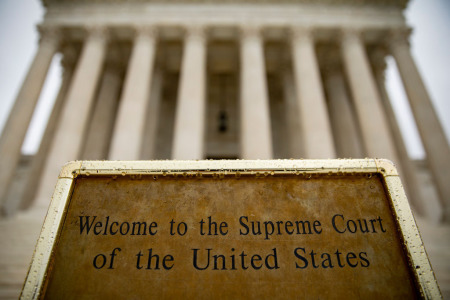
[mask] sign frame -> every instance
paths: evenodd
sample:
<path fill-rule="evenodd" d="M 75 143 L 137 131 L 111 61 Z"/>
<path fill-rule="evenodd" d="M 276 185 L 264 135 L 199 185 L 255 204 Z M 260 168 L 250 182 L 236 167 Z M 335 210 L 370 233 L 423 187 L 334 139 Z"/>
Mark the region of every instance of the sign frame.
<path fill-rule="evenodd" d="M 245 175 L 264 176 L 279 174 L 294 174 L 306 176 L 319 175 L 343 175 L 366 174 L 370 176 L 376 174 L 380 175 L 387 192 L 387 196 L 403 245 L 410 270 L 417 283 L 421 297 L 425 299 L 436 299 L 442 297 L 406 196 L 398 173 L 393 163 L 384 159 L 345 159 L 323 160 L 209 160 L 187 161 L 168 160 L 164 161 L 74 161 L 66 164 L 60 173 L 50 205 L 37 243 L 20 299 L 40 299 L 47 276 L 48 266 L 62 227 L 64 217 L 67 212 L 67 206 L 74 187 L 75 179 L 79 176 L 141 176 L 146 175 L 161 176 L 170 175 L 193 176 L 216 176 L 220 177 Z"/>

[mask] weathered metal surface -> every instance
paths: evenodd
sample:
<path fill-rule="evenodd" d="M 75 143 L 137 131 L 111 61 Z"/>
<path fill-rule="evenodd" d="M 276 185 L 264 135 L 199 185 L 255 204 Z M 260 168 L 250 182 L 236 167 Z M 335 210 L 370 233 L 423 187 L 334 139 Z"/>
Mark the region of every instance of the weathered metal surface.
<path fill-rule="evenodd" d="M 22 297 L 27 298 L 176 298 L 384 298 L 426 298 L 441 297 L 395 168 L 387 160 L 362 160 L 197 161 L 121 162 L 74 162 L 63 169 L 36 251 Z"/>

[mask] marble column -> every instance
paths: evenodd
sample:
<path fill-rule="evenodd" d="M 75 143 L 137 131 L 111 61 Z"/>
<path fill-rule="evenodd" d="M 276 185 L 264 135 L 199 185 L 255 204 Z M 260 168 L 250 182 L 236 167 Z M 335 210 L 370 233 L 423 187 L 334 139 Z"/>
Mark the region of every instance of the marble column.
<path fill-rule="evenodd" d="M 426 89 L 423 81 L 412 57 L 407 39 L 407 35 L 400 32 L 394 32 L 390 42 L 390 49 L 395 60 L 405 88 L 417 126 L 427 157 L 427 161 L 437 187 L 437 188 L 444 211 L 444 218 L 446 222 L 450 222 L 450 149 L 445 134 L 434 109 L 429 95 Z"/>
<path fill-rule="evenodd" d="M 9 208 L 11 214 L 18 208 L 23 209 L 30 207 L 38 189 L 39 181 L 44 170 L 45 165 L 48 159 L 50 147 L 57 128 L 61 121 L 61 115 L 65 102 L 68 90 L 73 74 L 76 58 L 76 51 L 71 48 L 69 48 L 62 52 L 64 56 L 62 62 L 63 70 L 62 80 L 60 88 L 53 106 L 51 114 L 47 122 L 46 128 L 40 143 L 38 151 L 33 158 L 25 180 L 25 188 L 21 197 L 20 203 L 14 204 Z"/>
<path fill-rule="evenodd" d="M 128 65 L 127 71 L 114 130 L 110 151 L 109 158 L 113 160 L 136 160 L 140 159 L 145 126 L 145 122 L 147 109 L 156 51 L 157 35 L 156 29 L 152 27 L 143 27 L 137 29 L 132 52 Z"/>
<path fill-rule="evenodd" d="M 371 57 L 374 67 L 374 72 L 381 99 L 393 137 L 399 159 L 398 165 L 399 172 L 403 180 L 409 201 L 414 208 L 420 215 L 425 216 L 427 212 L 425 200 L 423 202 L 419 181 L 417 177 L 417 171 L 409 156 L 405 145 L 403 139 L 389 96 L 386 90 L 384 73 L 386 66 L 384 53 L 379 49 L 372 53 Z"/>
<path fill-rule="evenodd" d="M 155 159 L 157 137 L 157 133 L 158 125 L 160 117 L 160 106 L 162 94 L 163 74 L 162 69 L 156 66 L 154 77 L 152 83 L 146 117 L 145 134 L 143 138 L 143 144 L 142 148 L 141 159 L 147 160 L 151 159 Z"/>
<path fill-rule="evenodd" d="M 118 104 L 118 100 L 122 79 L 120 66 L 116 59 L 111 59 L 107 64 L 103 73 L 100 87 L 87 134 L 85 141 L 84 149 L 82 152 L 81 159 L 86 160 L 103 160 L 108 158 L 109 147 L 113 131 L 114 123 Z"/>
<path fill-rule="evenodd" d="M 382 105 L 380 97 L 373 74 L 370 67 L 366 51 L 359 32 L 348 29 L 343 31 L 341 42 L 341 52 L 350 88 L 353 98 L 355 108 L 366 154 L 368 157 L 385 158 L 392 160 L 394 163 L 398 161 L 392 137 Z"/>
<path fill-rule="evenodd" d="M 355 116 L 347 90 L 345 80 L 341 70 L 338 66 L 334 66 L 325 71 L 324 78 L 324 85 L 327 91 L 329 103 L 330 117 L 334 132 L 336 149 L 338 157 L 345 158 L 364 158 L 365 156 L 361 143 Z"/>
<path fill-rule="evenodd" d="M 268 93 L 264 56 L 263 42 L 259 28 L 247 27 L 242 30 L 240 50 L 241 59 L 240 63 L 241 67 L 240 101 L 241 127 L 241 159 L 272 159 L 273 155 Z"/>
<path fill-rule="evenodd" d="M 299 117 L 299 112 L 295 86 L 292 71 L 290 68 L 286 68 L 283 72 L 283 76 L 282 80 L 283 84 L 283 89 L 285 108 L 285 113 L 287 126 L 288 148 L 289 158 L 304 158 L 304 147 L 302 135 L 301 124 Z"/>
<path fill-rule="evenodd" d="M 187 28 L 183 53 L 177 103 L 175 115 L 175 124 L 172 155 L 172 159 L 204 159 L 204 154 L 206 100 L 205 96 L 206 84 L 206 40 L 204 28 L 198 27 Z"/>
<path fill-rule="evenodd" d="M 314 41 L 311 30 L 307 28 L 296 28 L 292 30 L 292 50 L 294 77 L 296 88 L 302 131 L 302 135 L 304 143 L 305 158 L 335 158 L 336 156 L 332 133 L 324 94 L 314 45 Z"/>
<path fill-rule="evenodd" d="M 41 27 L 41 38 L 37 52 L 17 96 L 13 107 L 5 124 L 0 140 L 0 207 L 3 211 L 3 204 L 6 199 L 7 192 L 12 180 L 21 156 L 21 148 L 37 102 L 39 98 L 46 76 L 54 55 L 59 46 L 60 35 L 57 28 Z"/>
<path fill-rule="evenodd" d="M 98 81 L 99 81 L 106 52 L 107 40 L 107 33 L 105 28 L 97 27 L 89 29 L 88 36 L 85 42 L 73 76 L 67 96 L 66 103 L 63 110 L 60 123 L 50 149 L 49 155 L 50 159 L 47 161 L 42 178 L 35 203 L 35 207 L 40 208 L 46 208 L 49 204 L 60 170 L 65 163 L 79 158 L 89 119 L 88 119 L 93 102 Z"/>

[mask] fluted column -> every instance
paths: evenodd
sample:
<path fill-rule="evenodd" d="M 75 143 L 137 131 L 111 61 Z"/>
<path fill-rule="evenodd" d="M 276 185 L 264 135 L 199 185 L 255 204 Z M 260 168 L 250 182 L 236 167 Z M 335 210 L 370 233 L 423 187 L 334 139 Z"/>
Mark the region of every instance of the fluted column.
<path fill-rule="evenodd" d="M 137 28 L 136 35 L 131 56 L 128 66 L 124 85 L 113 135 L 109 157 L 114 160 L 136 160 L 140 159 L 148 101 L 153 72 L 156 48 L 156 29 L 151 27 Z"/>
<path fill-rule="evenodd" d="M 154 78 L 153 78 L 147 111 L 147 119 L 145 127 L 145 135 L 143 139 L 143 144 L 142 149 L 141 158 L 145 160 L 150 159 L 154 159 L 156 150 L 157 133 L 158 125 L 160 117 L 160 105 L 162 93 L 162 89 L 163 73 L 161 69 L 157 67 L 155 70 Z"/>
<path fill-rule="evenodd" d="M 81 148 L 88 123 L 89 112 L 92 106 L 97 84 L 99 79 L 106 51 L 107 41 L 107 34 L 104 28 L 92 28 L 89 33 L 87 39 L 84 44 L 67 96 L 66 103 L 62 113 L 62 118 L 51 146 L 49 156 L 37 195 L 37 201 L 36 206 L 43 208 L 48 206 L 59 173 L 63 165 L 68 161 L 78 159 L 80 154 Z"/>
<path fill-rule="evenodd" d="M 173 159 L 200 159 L 204 158 L 205 121 L 206 105 L 205 93 L 206 81 L 206 41 L 204 29 L 200 27 L 187 28 L 183 53 L 180 80 L 180 84 L 178 92 L 178 99 L 176 104 L 174 138 L 172 156 Z"/>
<path fill-rule="evenodd" d="M 302 135 L 301 124 L 299 118 L 299 113 L 298 104 L 295 86 L 292 71 L 290 68 L 286 68 L 283 72 L 283 79 L 282 77 L 285 108 L 285 112 L 287 127 L 287 131 L 289 152 L 289 158 L 304 158 L 304 147 Z"/>
<path fill-rule="evenodd" d="M 361 158 L 365 157 L 361 144 L 360 138 L 358 133 L 357 124 L 351 105 L 349 96 L 347 91 L 344 77 L 341 70 L 336 66 L 327 70 L 324 75 L 324 83 L 328 96 L 329 100 L 330 118 L 333 125 L 333 130 L 335 138 L 336 150 L 339 157 L 352 158 Z"/>
<path fill-rule="evenodd" d="M 374 77 L 372 73 L 364 46 L 359 32 L 351 30 L 344 30 L 341 42 L 343 63 L 348 79 L 360 127 L 366 155 L 370 157 L 386 158 L 398 163 L 398 161 L 390 130 L 388 125 Z"/>
<path fill-rule="evenodd" d="M 427 157 L 427 161 L 434 178 L 440 198 L 441 203 L 444 209 L 444 218 L 446 222 L 450 222 L 450 149 L 445 134 L 434 109 L 431 100 L 418 70 L 412 57 L 409 47 L 406 35 L 401 32 L 397 32 L 393 34 L 390 44 L 390 49 L 395 60 L 405 88 L 417 126 Z"/>
<path fill-rule="evenodd" d="M 38 151 L 34 156 L 28 171 L 24 180 L 25 184 L 23 193 L 20 199 L 20 203 L 9 203 L 6 208 L 8 211 L 8 215 L 14 213 L 17 208 L 21 209 L 25 209 L 31 206 L 33 200 L 38 189 L 39 182 L 49 155 L 49 150 L 57 128 L 61 120 L 61 114 L 65 103 L 67 92 L 72 78 L 76 57 L 76 53 L 72 48 L 64 50 L 64 56 L 62 61 L 62 65 L 64 69 L 60 88 L 53 106 L 51 114 L 47 122 L 46 128 L 40 143 Z"/>
<path fill-rule="evenodd" d="M 81 159 L 86 160 L 98 160 L 107 159 L 108 155 L 111 137 L 118 105 L 118 98 L 121 85 L 121 70 L 118 62 L 112 59 L 107 64 L 104 70 L 95 106 L 85 141 L 84 149 L 81 156 Z"/>
<path fill-rule="evenodd" d="M 241 124 L 241 158 L 246 159 L 271 159 L 273 155 L 268 93 L 264 57 L 263 42 L 258 28 L 249 27 L 242 30 L 241 45 L 240 47 L 241 59 L 240 63 L 241 67 L 240 104 Z"/>
<path fill-rule="evenodd" d="M 292 32 L 292 50 L 294 77 L 297 93 L 297 100 L 299 104 L 299 116 L 303 132 L 302 133 L 306 158 L 334 158 L 336 157 L 332 133 L 324 94 L 314 46 L 314 42 L 311 31 L 306 28 L 295 28 Z"/>
<path fill-rule="evenodd" d="M 417 171 L 409 156 L 405 145 L 403 141 L 403 137 L 401 132 L 388 94 L 386 90 L 384 73 L 386 65 L 385 62 L 384 53 L 378 49 L 373 52 L 371 56 L 374 68 L 375 77 L 383 105 L 391 131 L 394 138 L 394 141 L 399 159 L 398 165 L 399 173 L 403 179 L 408 198 L 415 210 L 422 216 L 426 215 L 427 210 L 425 201 L 423 201 L 419 182 L 417 176 Z"/>
<path fill-rule="evenodd" d="M 0 208 L 3 208 L 3 204 L 6 199 L 7 191 L 11 183 L 16 168 L 21 156 L 21 148 L 43 85 L 45 81 L 47 73 L 53 57 L 58 48 L 60 38 L 58 32 L 55 28 L 50 28 L 41 28 L 41 38 L 37 52 L 17 96 L 13 107 L 3 130 L 0 140 Z"/>

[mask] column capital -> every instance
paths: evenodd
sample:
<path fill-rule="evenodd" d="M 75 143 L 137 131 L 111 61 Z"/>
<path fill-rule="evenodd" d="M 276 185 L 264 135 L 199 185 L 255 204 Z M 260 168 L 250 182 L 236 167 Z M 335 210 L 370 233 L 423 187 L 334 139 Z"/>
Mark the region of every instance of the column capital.
<path fill-rule="evenodd" d="M 43 25 L 41 24 L 37 26 L 37 27 L 40 34 L 40 43 L 46 42 L 55 43 L 59 43 L 59 42 L 61 38 L 61 31 L 59 27 L 58 26 L 48 25 Z"/>
<path fill-rule="evenodd" d="M 98 25 L 89 25 L 84 28 L 87 34 L 87 39 L 93 39 L 108 40 L 110 37 L 110 32 L 108 28 L 104 26 Z"/>
<path fill-rule="evenodd" d="M 363 32 L 361 29 L 355 28 L 340 28 L 339 31 L 340 38 L 343 42 L 344 40 L 351 41 L 357 41 L 362 42 L 363 38 Z"/>
<path fill-rule="evenodd" d="M 309 26 L 297 26 L 289 29 L 290 37 L 291 35 L 292 39 L 305 39 L 303 38 L 312 39 L 313 41 L 315 34 L 315 29 Z"/>
<path fill-rule="evenodd" d="M 239 31 L 241 39 L 243 39 L 251 37 L 255 37 L 260 38 L 262 34 L 262 30 L 261 26 L 257 25 L 242 25 L 239 29 Z"/>
<path fill-rule="evenodd" d="M 151 25 L 144 25 L 140 26 L 136 26 L 134 29 L 134 37 L 136 38 L 140 36 L 143 36 L 151 38 L 157 38 L 157 37 L 159 33 L 159 28 L 155 26 Z"/>
<path fill-rule="evenodd" d="M 391 46 L 406 43 L 409 47 L 409 38 L 413 30 L 410 28 L 406 28 L 405 27 L 401 28 L 391 29 L 388 34 L 387 41 L 388 39 L 388 45 Z"/>
<path fill-rule="evenodd" d="M 191 38 L 206 39 L 207 37 L 208 30 L 207 30 L 206 26 L 202 25 L 192 25 L 185 28 L 184 27 L 184 32 L 185 38 Z"/>

